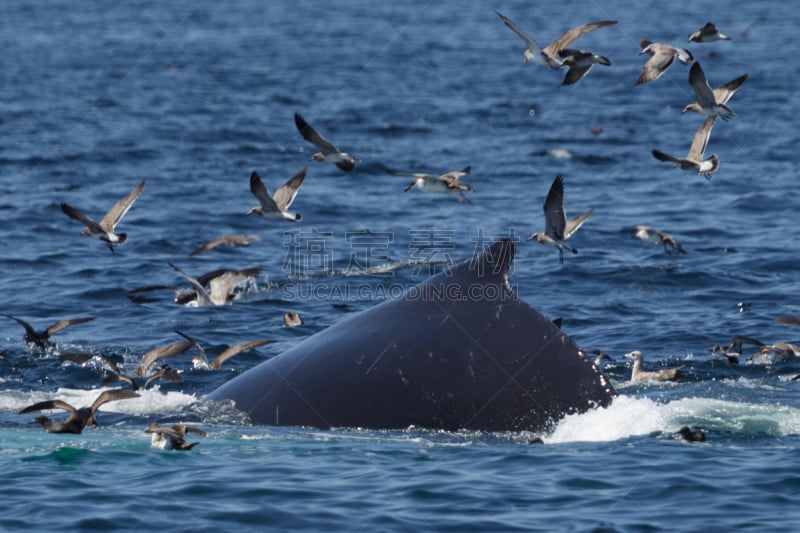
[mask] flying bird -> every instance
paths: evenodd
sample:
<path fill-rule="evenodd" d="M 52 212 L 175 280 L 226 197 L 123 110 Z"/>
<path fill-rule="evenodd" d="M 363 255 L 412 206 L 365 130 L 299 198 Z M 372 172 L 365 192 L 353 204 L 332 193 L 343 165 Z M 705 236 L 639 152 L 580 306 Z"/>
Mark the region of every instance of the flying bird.
<path fill-rule="evenodd" d="M 565 48 L 584 35 L 596 29 L 616 24 L 618 21 L 602 21 L 592 22 L 570 29 L 547 46 L 542 48 L 535 39 L 504 15 L 496 11 L 501 20 L 525 42 L 527 46 L 523 53 L 525 63 L 531 62 L 542 65 L 547 65 L 554 69 L 558 69 L 565 64 L 564 60 L 579 52 L 581 57 L 575 59 L 572 65 L 566 65 L 572 68 L 585 69 L 582 74 L 573 73 L 571 77 L 568 72 L 567 78 L 576 78 L 571 83 L 578 81 L 591 67 L 594 63 L 602 61 L 599 56 L 595 56 L 589 52 L 572 50 L 568 52 Z M 608 58 L 601 58 L 609 63 Z M 564 84 L 568 84 L 566 77 Z"/>
<path fill-rule="evenodd" d="M 174 331 L 186 339 L 186 340 L 165 345 L 155 348 L 149 351 L 143 356 L 136 373 L 137 377 L 144 377 L 155 362 L 159 360 L 174 357 L 186 351 L 194 346 L 202 353 L 204 353 L 202 346 L 189 336 L 177 330 Z"/>
<path fill-rule="evenodd" d="M 570 49 L 563 49 L 562 54 L 563 58 L 562 65 L 570 67 L 569 68 L 561 85 L 570 85 L 575 83 L 584 77 L 591 70 L 594 65 L 598 64 L 606 66 L 612 66 L 612 61 L 608 58 L 586 50 Z"/>
<path fill-rule="evenodd" d="M 414 178 L 405 189 L 404 192 L 407 192 L 414 188 L 418 188 L 420 191 L 434 193 L 451 193 L 458 201 L 463 202 L 472 203 L 462 194 L 465 192 L 474 192 L 473 186 L 460 182 L 460 178 L 470 174 L 472 166 L 468 166 L 463 169 L 458 171 L 452 171 L 438 176 L 426 173 L 408 173 L 386 169 L 390 174 L 401 176 L 409 176 Z"/>
<path fill-rule="evenodd" d="M 102 392 L 94 402 L 89 406 L 77 409 L 66 402 L 59 400 L 48 400 L 31 405 L 21 410 L 20 414 L 43 410 L 62 409 L 70 413 L 67 419 L 63 422 L 54 421 L 44 416 L 39 416 L 34 420 L 50 433 L 67 433 L 80 434 L 85 427 L 92 427 L 96 425 L 94 415 L 100 406 L 108 402 L 137 397 L 140 395 L 130 390 L 115 389 Z"/>
<path fill-rule="evenodd" d="M 714 99 L 717 105 L 723 105 L 727 103 L 748 77 L 748 74 L 744 74 L 714 89 L 713 92 Z M 683 112 L 691 111 L 697 113 L 703 113 L 703 109 L 698 101 L 686 106 L 683 110 Z"/>
<path fill-rule="evenodd" d="M 84 364 L 93 358 L 97 358 L 102 361 L 105 366 L 113 372 L 118 373 L 119 369 L 115 362 L 110 358 L 100 354 L 70 352 L 68 353 L 62 353 L 58 355 L 59 359 L 70 361 L 79 364 Z"/>
<path fill-rule="evenodd" d="M 169 261 L 169 266 L 179 274 L 190 282 L 196 294 L 196 299 L 187 301 L 186 305 L 198 306 L 207 305 L 231 305 L 236 295 L 235 290 L 241 283 L 251 280 L 261 272 L 261 268 L 257 267 L 236 271 L 222 270 L 217 274 L 208 278 L 206 284 L 201 280 L 190 275 Z"/>
<path fill-rule="evenodd" d="M 703 160 L 704 154 L 716 117 L 710 116 L 705 119 L 694 135 L 687 157 L 682 159 L 665 153 L 653 148 L 652 152 L 653 156 L 660 161 L 671 162 L 677 167 L 683 170 L 694 170 L 699 174 L 703 175 L 707 180 L 711 180 L 710 175 L 718 170 L 719 166 L 719 161 L 717 155 L 713 154 L 711 158 Z"/>
<path fill-rule="evenodd" d="M 250 178 L 250 191 L 261 204 L 249 210 L 247 214 L 256 214 L 262 217 L 267 218 L 280 220 L 285 219 L 293 221 L 300 221 L 302 216 L 298 213 L 292 213 L 287 211 L 293 202 L 304 179 L 308 168 L 305 165 L 296 175 L 291 178 L 282 186 L 276 190 L 275 194 L 271 196 L 267 188 L 256 171 L 252 172 Z"/>
<path fill-rule="evenodd" d="M 127 233 L 114 234 L 116 226 L 130 209 L 141 193 L 145 184 L 145 180 L 142 180 L 137 187 L 133 189 L 130 193 L 118 201 L 98 223 L 79 210 L 64 202 L 61 203 L 61 208 L 64 213 L 71 218 L 79 221 L 86 226 L 82 232 L 85 235 L 97 238 L 107 243 L 108 249 L 114 253 L 114 246 L 125 243 L 127 239 Z"/>
<path fill-rule="evenodd" d="M 643 356 L 641 351 L 636 350 L 624 355 L 625 358 L 633 359 L 634 360 L 630 382 L 653 381 L 674 381 L 684 376 L 684 373 L 680 371 L 684 366 L 669 368 L 653 371 L 646 371 L 644 368 Z"/>
<path fill-rule="evenodd" d="M 639 42 L 641 49 L 640 55 L 647 53 L 651 55 L 650 59 L 644 65 L 635 85 L 638 85 L 657 80 L 673 63 L 677 57 L 680 62 L 687 64 L 694 60 L 693 56 L 688 50 L 661 43 L 655 43 L 640 37 Z"/>
<path fill-rule="evenodd" d="M 26 330 L 23 338 L 26 342 L 31 343 L 43 349 L 51 348 L 51 344 L 49 340 L 50 336 L 63 329 L 72 325 L 88 322 L 94 320 L 94 317 L 86 317 L 67 319 L 58 321 L 44 330 L 40 331 L 35 330 L 30 324 L 23 320 L 11 315 L 6 314 L 5 316 L 19 323 Z"/>
<path fill-rule="evenodd" d="M 697 100 L 696 104 L 699 109 L 699 112 L 709 117 L 715 116 L 719 116 L 724 120 L 728 120 L 736 114 L 724 103 L 718 102 L 716 94 L 711 88 L 707 80 L 699 62 L 695 62 L 690 69 L 689 78 L 689 83 L 696 95 Z"/>
<path fill-rule="evenodd" d="M 545 217 L 545 231 L 541 233 L 533 233 L 527 240 L 535 240 L 540 243 L 557 248 L 559 252 L 559 263 L 563 265 L 563 252 L 565 248 L 575 254 L 579 253 L 577 249 L 563 242 L 579 229 L 588 217 L 594 212 L 594 207 L 574 218 L 567 220 L 564 205 L 564 186 L 562 177 L 558 175 L 553 182 L 543 206 Z"/>
<path fill-rule="evenodd" d="M 651 243 L 663 245 L 666 252 L 668 245 L 678 252 L 685 254 L 686 252 L 680 244 L 670 235 L 664 232 L 645 225 L 638 225 L 634 227 L 635 237 Z"/>
<path fill-rule="evenodd" d="M 204 355 L 196 356 L 192 359 L 196 367 L 204 367 L 211 370 L 219 370 L 223 363 L 242 352 L 261 346 L 276 342 L 275 340 L 267 339 L 260 339 L 256 340 L 242 342 L 231 345 L 209 362 Z"/>
<path fill-rule="evenodd" d="M 250 241 L 255 241 L 262 240 L 257 235 L 226 235 L 208 242 L 200 246 L 191 252 L 189 256 L 194 256 L 198 255 L 222 245 L 237 246 L 246 247 L 250 245 Z"/>
<path fill-rule="evenodd" d="M 728 36 L 720 32 L 713 23 L 707 22 L 703 27 L 689 35 L 688 40 L 690 42 L 705 43 L 720 40 L 732 40 Z"/>
<path fill-rule="evenodd" d="M 140 389 L 147 389 L 150 384 L 155 381 L 184 382 L 180 372 L 165 364 L 158 367 L 151 373 L 145 377 L 141 388 L 134 377 L 118 372 L 108 376 L 103 380 L 102 385 L 106 386 L 116 382 L 123 382 L 127 383 L 131 386 L 131 390 L 136 391 Z"/>
<path fill-rule="evenodd" d="M 296 127 L 306 141 L 310 142 L 320 151 L 314 154 L 310 159 L 326 163 L 332 163 L 342 170 L 347 171 L 352 171 L 356 161 L 361 161 L 345 153 L 338 150 L 309 124 L 304 119 L 299 113 L 295 113 L 294 116 Z"/>

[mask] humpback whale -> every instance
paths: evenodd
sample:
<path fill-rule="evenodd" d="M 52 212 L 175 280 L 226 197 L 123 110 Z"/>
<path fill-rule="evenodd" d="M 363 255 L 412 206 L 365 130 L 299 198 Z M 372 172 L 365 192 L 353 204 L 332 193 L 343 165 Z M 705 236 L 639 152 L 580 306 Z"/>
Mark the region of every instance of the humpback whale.
<path fill-rule="evenodd" d="M 445 430 L 526 431 L 549 431 L 562 416 L 610 404 L 617 393 L 593 363 L 580 355 L 575 342 L 553 324 L 551 320 L 518 298 L 507 278 L 516 247 L 510 239 L 496 241 L 482 253 L 407 289 L 403 297 L 384 302 L 335 324 L 227 382 L 205 397 L 210 401 L 230 400 L 256 424 L 385 429 L 400 429 L 412 426 Z"/>

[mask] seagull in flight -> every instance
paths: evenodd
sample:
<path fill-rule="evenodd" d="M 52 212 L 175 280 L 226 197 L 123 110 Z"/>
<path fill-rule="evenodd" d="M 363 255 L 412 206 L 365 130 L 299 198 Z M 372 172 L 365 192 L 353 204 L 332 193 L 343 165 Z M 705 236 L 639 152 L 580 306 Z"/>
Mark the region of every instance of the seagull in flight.
<path fill-rule="evenodd" d="M 718 105 L 725 105 L 741 86 L 747 78 L 749 74 L 744 74 L 712 90 L 715 103 Z M 683 112 L 691 111 L 697 113 L 705 114 L 698 99 L 698 102 L 691 103 L 684 108 Z"/>
<path fill-rule="evenodd" d="M 82 223 L 86 226 L 82 232 L 85 235 L 97 238 L 107 243 L 108 249 L 114 253 L 114 245 L 119 245 L 125 243 L 127 238 L 127 233 L 114 234 L 116 226 L 130 209 L 141 193 L 145 184 L 145 180 L 142 180 L 137 187 L 115 204 L 98 223 L 79 210 L 64 202 L 61 203 L 61 209 L 67 216 Z"/>
<path fill-rule="evenodd" d="M 712 90 L 707 80 L 699 62 L 695 62 L 690 69 L 689 78 L 689 83 L 696 95 L 697 100 L 696 103 L 699 108 L 701 113 L 707 116 L 719 116 L 724 120 L 728 120 L 736 114 L 724 103 L 718 102 L 716 95 Z"/>
<path fill-rule="evenodd" d="M 663 244 L 666 252 L 668 245 L 678 252 L 685 254 L 686 252 L 680 244 L 670 235 L 664 232 L 645 225 L 638 225 L 634 227 L 635 237 L 656 244 Z"/>
<path fill-rule="evenodd" d="M 587 33 L 599 28 L 616 24 L 618 22 L 613 20 L 592 22 L 570 29 L 543 49 L 536 40 L 507 17 L 496 11 L 502 22 L 524 40 L 527 46 L 523 54 L 525 63 L 532 62 L 537 64 L 549 66 L 554 69 L 558 69 L 565 64 L 574 68 L 586 68 L 581 75 L 574 74 L 565 78 L 565 84 L 573 83 L 585 75 L 594 63 L 589 63 L 588 68 L 580 61 L 586 62 L 590 59 L 588 55 L 575 60 L 576 65 L 570 65 L 561 58 L 572 57 L 565 49 L 572 43 Z M 580 51 L 584 54 L 589 54 L 593 57 L 600 57 L 588 52 Z M 566 81 L 574 77 L 574 81 Z M 610 64 L 607 58 L 602 58 L 606 61 Z M 571 51 L 572 55 L 577 51 Z"/>
<path fill-rule="evenodd" d="M 567 249 L 576 255 L 579 251 L 563 242 L 579 229 L 590 215 L 594 212 L 594 207 L 574 218 L 567 220 L 564 205 L 564 185 L 562 177 L 558 174 L 553 182 L 543 206 L 545 217 L 545 231 L 541 233 L 533 233 L 527 240 L 534 240 L 540 243 L 557 248 L 559 252 L 559 263 L 563 265 L 563 250 Z"/>
<path fill-rule="evenodd" d="M 244 235 L 226 235 L 208 242 L 202 245 L 191 252 L 189 256 L 195 256 L 215 248 L 222 245 L 239 246 L 246 247 L 250 245 L 250 241 L 256 241 L 261 240 L 259 236 L 243 234 Z"/>
<path fill-rule="evenodd" d="M 641 49 L 640 55 L 647 53 L 651 55 L 650 59 L 644 65 L 635 85 L 638 85 L 657 80 L 674 62 L 677 57 L 680 62 L 687 64 L 695 60 L 692 54 L 686 49 L 660 43 L 655 43 L 640 37 L 639 42 Z"/>
<path fill-rule="evenodd" d="M 468 166 L 463 169 L 458 171 L 452 171 L 438 176 L 426 173 L 408 173 L 386 169 L 391 174 L 401 176 L 409 176 L 414 178 L 409 184 L 403 192 L 408 192 L 415 187 L 424 192 L 437 192 L 452 193 L 458 201 L 463 202 L 472 203 L 463 195 L 463 191 L 474 192 L 473 186 L 459 182 L 460 178 L 470 174 L 472 166 Z"/>
<path fill-rule="evenodd" d="M 720 32 L 713 23 L 707 22 L 704 26 L 697 31 L 691 34 L 688 39 L 689 42 L 705 43 L 720 40 L 731 40 L 730 37 Z"/>
<path fill-rule="evenodd" d="M 299 113 L 295 113 L 294 116 L 296 127 L 306 141 L 310 142 L 320 151 L 312 156 L 311 159 L 321 162 L 328 163 L 332 163 L 342 170 L 347 171 L 352 171 L 356 161 L 361 161 L 345 153 L 338 150 L 309 124 L 304 119 Z"/>
<path fill-rule="evenodd" d="M 714 153 L 710 159 L 703 160 L 704 154 L 716 116 L 708 116 L 698 129 L 694 136 L 688 155 L 683 159 L 667 154 L 656 149 L 652 149 L 653 156 L 660 161 L 673 162 L 675 166 L 683 170 L 694 170 L 699 174 L 703 175 L 707 180 L 711 179 L 709 175 L 717 171 L 719 166 L 718 156 Z"/>
<path fill-rule="evenodd" d="M 293 202 L 306 176 L 307 168 L 305 165 L 296 175 L 291 178 L 271 196 L 256 170 L 252 172 L 250 178 L 250 191 L 261 204 L 249 210 L 247 214 L 256 214 L 262 217 L 279 220 L 285 219 L 298 222 L 302 218 L 300 214 L 287 211 Z"/>

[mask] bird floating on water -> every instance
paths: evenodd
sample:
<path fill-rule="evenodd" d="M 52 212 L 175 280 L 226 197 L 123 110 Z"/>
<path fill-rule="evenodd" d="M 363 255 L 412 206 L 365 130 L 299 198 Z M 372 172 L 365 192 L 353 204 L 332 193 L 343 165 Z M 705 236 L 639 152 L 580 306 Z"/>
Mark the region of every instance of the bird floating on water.
<path fill-rule="evenodd" d="M 79 210 L 64 202 L 61 203 L 61 209 L 67 216 L 82 223 L 86 226 L 81 233 L 101 240 L 107 243 L 108 249 L 114 253 L 114 246 L 125 243 L 127 239 L 127 233 L 114 234 L 116 226 L 130 209 L 141 193 L 145 184 L 145 180 L 142 180 L 131 192 L 116 203 L 98 223 Z"/>
<path fill-rule="evenodd" d="M 283 316 L 283 323 L 284 327 L 290 327 L 299 326 L 303 324 L 302 318 L 299 312 L 293 311 L 287 311 Z"/>
<path fill-rule="evenodd" d="M 630 382 L 657 381 L 674 381 L 679 379 L 685 375 L 681 370 L 684 366 L 662 369 L 654 371 L 645 371 L 644 366 L 643 355 L 641 351 L 635 350 L 624 355 L 625 358 L 633 359 L 633 364 Z"/>
<path fill-rule="evenodd" d="M 552 183 L 543 207 L 545 215 L 545 230 L 541 233 L 533 233 L 528 239 L 559 249 L 559 263 L 563 265 L 563 250 L 566 249 L 577 255 L 578 250 L 563 242 L 578 230 L 594 211 L 594 207 L 574 218 L 567 220 L 564 205 L 564 185 L 562 177 L 558 174 Z"/>
<path fill-rule="evenodd" d="M 185 441 L 185 435 L 191 433 L 206 437 L 207 433 L 199 429 L 181 424 L 176 424 L 171 427 L 161 427 L 158 423 L 152 422 L 144 432 L 151 434 L 151 446 L 159 449 L 185 451 L 192 449 L 198 442 L 189 443 Z"/>

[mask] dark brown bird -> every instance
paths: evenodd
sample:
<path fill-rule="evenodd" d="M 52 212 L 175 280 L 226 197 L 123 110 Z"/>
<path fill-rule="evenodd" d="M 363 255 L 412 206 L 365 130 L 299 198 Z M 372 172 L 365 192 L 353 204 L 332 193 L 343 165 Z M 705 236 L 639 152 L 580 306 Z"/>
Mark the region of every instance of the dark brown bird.
<path fill-rule="evenodd" d="M 176 356 L 188 350 L 193 346 L 197 348 L 202 354 L 205 350 L 192 338 L 177 330 L 176 333 L 188 340 L 169 344 L 158 347 L 151 350 L 144 355 L 136 372 L 137 377 L 144 377 L 147 373 L 150 367 L 158 360 Z"/>
<path fill-rule="evenodd" d="M 119 373 L 119 369 L 114 361 L 109 357 L 99 354 L 83 353 L 71 352 L 69 353 L 63 353 L 58 356 L 60 359 L 74 362 L 82 365 L 94 358 L 99 358 L 113 373 Z"/>
<path fill-rule="evenodd" d="M 208 242 L 200 246 L 190 253 L 191 256 L 195 256 L 215 248 L 222 245 L 237 246 L 246 247 L 250 245 L 250 241 L 262 240 L 257 236 L 253 235 L 226 235 L 224 236 Z"/>
<path fill-rule="evenodd" d="M 50 433 L 65 433 L 80 434 L 85 427 L 92 427 L 96 425 L 94 414 L 101 405 L 113 401 L 138 397 L 140 395 L 130 390 L 115 389 L 102 392 L 91 406 L 83 407 L 78 409 L 61 400 L 49 400 L 37 403 L 27 407 L 20 411 L 21 414 L 37 411 L 53 409 L 62 409 L 71 413 L 64 422 L 54 421 L 44 416 L 39 416 L 34 420 Z"/>
<path fill-rule="evenodd" d="M 679 429 L 678 434 L 685 440 L 692 442 L 705 442 L 706 438 L 705 433 L 701 430 L 698 429 L 694 430 L 690 429 L 688 426 L 684 426 Z"/>
<path fill-rule="evenodd" d="M 276 342 L 275 340 L 265 339 L 254 340 L 238 343 L 230 346 L 209 362 L 206 359 L 204 353 L 202 356 L 198 355 L 192 359 L 196 367 L 205 367 L 211 370 L 216 370 L 220 369 L 223 363 L 242 352 L 264 345 Z"/>
<path fill-rule="evenodd" d="M 7 314 L 5 316 L 17 322 L 25 328 L 25 334 L 23 338 L 26 342 L 34 344 L 39 347 L 45 349 L 49 348 L 51 344 L 49 340 L 50 336 L 63 329 L 69 326 L 94 320 L 94 317 L 84 317 L 61 320 L 53 324 L 44 330 L 40 331 L 36 331 L 30 324 L 19 318 Z"/>

